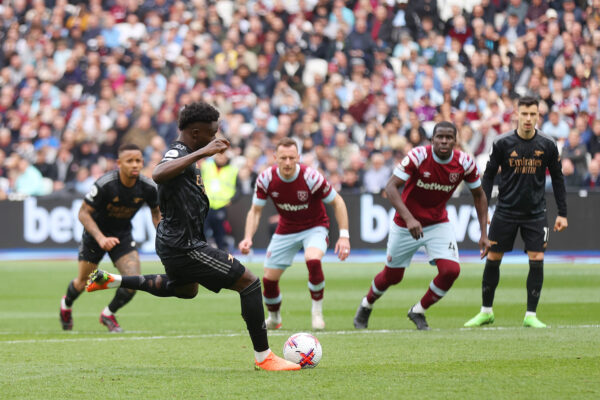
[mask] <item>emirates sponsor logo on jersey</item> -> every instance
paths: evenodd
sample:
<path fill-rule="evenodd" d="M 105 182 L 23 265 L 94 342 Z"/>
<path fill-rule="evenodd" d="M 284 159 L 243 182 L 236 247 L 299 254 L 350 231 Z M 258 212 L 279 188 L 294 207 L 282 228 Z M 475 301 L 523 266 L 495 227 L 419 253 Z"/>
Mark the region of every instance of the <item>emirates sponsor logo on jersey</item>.
<path fill-rule="evenodd" d="M 420 179 L 416 182 L 416 186 L 426 190 L 431 190 L 449 192 L 453 190 L 455 186 L 456 185 L 443 185 L 433 182 L 435 183 L 425 183 Z"/>
<path fill-rule="evenodd" d="M 308 191 L 300 190 L 296 192 L 299 200 L 303 202 L 307 201 L 308 199 Z"/>
<path fill-rule="evenodd" d="M 277 207 L 281 209 L 286 211 L 290 211 L 294 212 L 308 209 L 309 205 L 308 203 L 306 204 L 300 204 L 298 205 L 286 203 L 279 204 L 281 203 L 275 203 Z"/>
<path fill-rule="evenodd" d="M 460 173 L 450 173 L 449 175 L 449 179 L 451 183 L 456 183 L 458 181 L 460 177 Z"/>

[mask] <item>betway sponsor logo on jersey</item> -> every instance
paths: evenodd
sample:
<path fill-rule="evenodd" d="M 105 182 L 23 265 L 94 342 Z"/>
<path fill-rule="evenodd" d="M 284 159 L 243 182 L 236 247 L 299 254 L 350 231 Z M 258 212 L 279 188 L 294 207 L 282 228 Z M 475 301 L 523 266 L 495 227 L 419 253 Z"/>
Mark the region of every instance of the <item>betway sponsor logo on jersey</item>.
<path fill-rule="evenodd" d="M 425 183 L 420 179 L 419 178 L 415 186 L 422 188 L 426 190 L 432 190 L 449 192 L 453 190 L 455 186 L 456 185 L 444 185 L 433 182 L 434 183 Z"/>
<path fill-rule="evenodd" d="M 304 210 L 308 209 L 309 205 L 308 203 L 296 205 L 295 204 L 283 203 L 275 203 L 276 206 L 283 210 L 288 211 L 292 211 L 292 212 Z"/>

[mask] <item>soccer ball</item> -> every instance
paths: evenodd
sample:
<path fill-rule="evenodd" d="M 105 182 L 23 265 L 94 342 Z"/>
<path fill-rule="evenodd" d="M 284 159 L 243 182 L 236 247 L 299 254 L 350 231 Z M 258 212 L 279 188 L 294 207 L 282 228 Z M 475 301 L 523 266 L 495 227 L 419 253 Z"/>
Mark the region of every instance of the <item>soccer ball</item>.
<path fill-rule="evenodd" d="M 296 333 L 288 338 L 284 345 L 283 352 L 284 358 L 289 361 L 299 364 L 303 368 L 313 368 L 317 366 L 321 359 L 322 355 L 322 348 L 320 343 L 316 337 L 308 333 Z"/>

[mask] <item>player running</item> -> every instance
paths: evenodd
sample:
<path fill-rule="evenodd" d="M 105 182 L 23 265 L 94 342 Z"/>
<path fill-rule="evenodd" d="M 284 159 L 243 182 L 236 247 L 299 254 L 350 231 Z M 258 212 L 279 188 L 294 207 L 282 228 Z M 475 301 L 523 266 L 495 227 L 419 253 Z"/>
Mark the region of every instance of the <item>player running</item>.
<path fill-rule="evenodd" d="M 109 274 L 99 269 L 91 275 L 87 290 L 92 291 L 118 287 L 145 291 L 159 297 L 194 298 L 198 293 L 198 283 L 217 294 L 223 288 L 237 291 L 240 296 L 242 317 L 245 321 L 254 348 L 256 367 L 265 370 L 299 370 L 300 366 L 276 356 L 269 348 L 266 328 L 264 324 L 264 310 L 262 305 L 260 280 L 229 253 L 212 247 L 206 243 L 203 227 L 209 207 L 209 202 L 197 164 L 199 160 L 225 151 L 231 145 L 227 139 L 215 138 L 218 128 L 219 112 L 209 104 L 197 102 L 185 106 L 180 112 L 178 124 L 180 134 L 153 172 L 153 180 L 158 183 L 158 198 L 163 217 L 157 229 L 156 250 L 165 268 L 165 275 L 124 276 Z"/>
<path fill-rule="evenodd" d="M 151 208 L 153 222 L 156 228 L 160 219 L 160 212 L 158 207 L 156 183 L 140 174 L 143 164 L 143 157 L 140 148 L 134 144 L 122 144 L 118 151 L 118 170 L 110 171 L 98 179 L 85 197 L 79 212 L 79 218 L 84 228 L 78 256 L 78 276 L 69 283 L 66 294 L 61 300 L 60 313 L 60 321 L 64 330 L 71 330 L 73 326 L 72 305 L 84 289 L 88 275 L 95 270 L 107 251 L 114 265 L 122 275 L 140 275 L 140 260 L 131 233 L 131 219 L 145 203 Z M 114 314 L 135 296 L 135 290 L 120 288 L 116 293 L 112 301 L 100 314 L 100 323 L 106 326 L 110 332 L 122 332 Z"/>
<path fill-rule="evenodd" d="M 348 257 L 350 250 L 347 208 L 342 198 L 319 172 L 298 162 L 299 156 L 296 142 L 290 138 L 284 138 L 276 145 L 276 164 L 262 172 L 257 180 L 252 206 L 247 215 L 244 239 L 239 244 L 239 248 L 243 254 L 247 254 L 252 246 L 252 239 L 259 225 L 260 217 L 268 197 L 272 199 L 280 216 L 279 223 L 267 249 L 263 276 L 264 298 L 269 314 L 266 324 L 268 329 L 279 329 L 282 325 L 280 310 L 282 299 L 279 287 L 279 281 L 283 273 L 292 263 L 294 257 L 300 249 L 304 247 L 304 256 L 308 270 L 308 286 L 312 300 L 312 329 L 321 330 L 325 328 L 322 309 L 322 305 L 325 283 L 321 261 L 327 249 L 329 220 L 323 203 L 331 203 L 341 232 L 334 251 L 342 261 Z"/>
<path fill-rule="evenodd" d="M 518 125 L 516 130 L 503 134 L 496 139 L 483 177 L 483 188 L 489 200 L 498 168 L 501 167 L 498 201 L 490 226 L 489 235 L 492 246 L 487 259 L 482 278 L 482 303 L 481 312 L 465 323 L 464 327 L 473 327 L 493 323 L 494 319 L 492 308 L 496 288 L 499 282 L 499 269 L 504 253 L 512 251 L 517 232 L 520 230 L 529 260 L 529 271 L 526 283 L 527 293 L 527 307 L 523 323 L 525 327 L 543 328 L 547 326 L 537 318 L 536 311 L 543 284 L 543 260 L 549 234 L 547 223 L 545 193 L 546 169 L 549 170 L 558 211 L 554 226 L 554 231 L 562 231 L 568 227 L 565 184 L 558 149 L 554 140 L 535 129 L 539 116 L 538 101 L 530 97 L 524 97 L 518 100 Z"/>
<path fill-rule="evenodd" d="M 482 259 L 491 247 L 486 232 L 487 204 L 474 160 L 468 155 L 455 149 L 457 130 L 452 123 L 443 121 L 435 125 L 433 133 L 432 145 L 417 147 L 410 151 L 396 168 L 386 187 L 386 192 L 396 212 L 388 237 L 387 250 L 387 261 L 383 270 L 375 276 L 367 295 L 363 299 L 357 310 L 354 320 L 355 329 L 364 329 L 368 327 L 368 321 L 375 301 L 381 297 L 390 286 L 400 282 L 414 254 L 421 246 L 425 246 L 431 264 L 437 264 L 438 274 L 432 281 L 426 293 L 408 312 L 408 317 L 416 326 L 418 330 L 430 330 L 424 315 L 427 309 L 446 295 L 459 274 L 460 270 L 458 251 L 453 227 L 448 220 L 446 204 L 459 184 L 464 180 L 472 194 L 481 230 L 479 245 Z M 399 187 L 404 187 L 401 193 Z"/>

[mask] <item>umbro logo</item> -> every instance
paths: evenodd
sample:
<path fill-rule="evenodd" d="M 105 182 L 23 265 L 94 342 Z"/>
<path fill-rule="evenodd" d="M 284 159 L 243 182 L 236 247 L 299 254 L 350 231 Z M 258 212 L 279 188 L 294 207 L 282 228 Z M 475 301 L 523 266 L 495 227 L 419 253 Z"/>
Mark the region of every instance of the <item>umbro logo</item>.
<path fill-rule="evenodd" d="M 272 192 L 271 195 L 273 198 L 277 198 L 279 195 L 279 193 L 277 192 Z"/>
<path fill-rule="evenodd" d="M 425 178 L 429 178 L 431 175 L 431 173 L 427 171 L 426 170 L 423 174 L 424 179 Z"/>
<path fill-rule="evenodd" d="M 518 153 L 514 150 L 513 151 L 510 155 L 512 157 L 518 157 Z"/>

